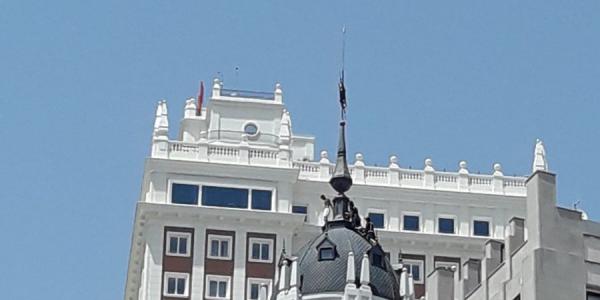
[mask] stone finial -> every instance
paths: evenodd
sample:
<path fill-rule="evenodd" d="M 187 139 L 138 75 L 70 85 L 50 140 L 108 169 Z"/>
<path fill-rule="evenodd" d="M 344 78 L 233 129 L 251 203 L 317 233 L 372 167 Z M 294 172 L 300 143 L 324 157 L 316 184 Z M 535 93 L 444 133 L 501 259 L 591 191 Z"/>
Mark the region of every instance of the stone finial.
<path fill-rule="evenodd" d="M 288 267 L 288 261 L 284 259 L 281 265 L 280 270 L 279 276 L 280 275 L 279 279 L 279 283 L 278 288 L 280 292 L 285 290 L 286 288 L 286 280 L 287 282 L 286 275 Z"/>
<path fill-rule="evenodd" d="M 353 285 L 356 279 L 355 272 L 355 267 L 354 256 L 353 252 L 349 252 L 348 255 L 347 265 L 346 282 L 347 286 L 349 284 Z"/>
<path fill-rule="evenodd" d="M 162 114 L 162 100 L 158 102 L 157 105 L 155 117 L 154 129 L 158 129 L 160 127 L 160 123 L 163 112 Z"/>
<path fill-rule="evenodd" d="M 408 277 L 408 295 L 409 299 L 414 299 L 415 294 L 414 289 L 414 282 L 412 274 L 409 274 Z"/>
<path fill-rule="evenodd" d="M 268 286 L 266 284 L 262 284 L 260 287 L 259 296 L 258 300 L 268 300 Z"/>
<path fill-rule="evenodd" d="M 212 95 L 213 99 L 215 97 L 219 97 L 221 93 L 222 83 L 219 78 L 214 78 L 213 80 Z"/>
<path fill-rule="evenodd" d="M 433 166 L 433 162 L 432 159 L 428 158 L 426 159 L 425 160 L 425 166 L 424 170 L 430 172 L 436 171 L 435 170 Z"/>
<path fill-rule="evenodd" d="M 357 166 L 365 166 L 364 161 L 364 157 L 362 153 L 356 153 L 355 157 L 355 161 L 354 165 Z"/>
<path fill-rule="evenodd" d="M 502 167 L 500 163 L 495 163 L 493 166 L 494 171 L 493 176 L 503 176 Z"/>
<path fill-rule="evenodd" d="M 548 165 L 546 157 L 546 153 L 545 148 L 543 142 L 539 139 L 537 139 L 536 142 L 534 154 L 534 160 L 532 169 L 532 173 L 539 170 L 544 171 L 548 171 Z"/>
<path fill-rule="evenodd" d="M 184 118 L 188 118 L 195 117 L 196 115 L 196 111 L 197 107 L 194 98 L 189 98 L 186 102 L 184 109 Z"/>
<path fill-rule="evenodd" d="M 458 173 L 461 174 L 469 174 L 469 172 L 467 168 L 468 166 L 467 162 L 463 160 L 459 162 L 459 169 Z"/>
<path fill-rule="evenodd" d="M 398 161 L 398 160 L 397 156 L 393 155 L 389 158 L 390 165 L 389 163 L 389 168 L 393 168 L 395 169 L 399 168 Z"/>
<path fill-rule="evenodd" d="M 290 289 L 296 288 L 298 285 L 298 279 L 297 281 L 298 273 L 298 263 L 296 259 L 293 259 L 291 264 L 290 277 L 290 285 L 289 283 Z"/>
<path fill-rule="evenodd" d="M 364 254 L 363 259 L 362 257 L 360 276 L 360 282 L 361 286 L 368 286 L 370 283 L 370 267 L 369 258 L 367 254 Z"/>
<path fill-rule="evenodd" d="M 404 300 L 407 296 L 408 298 L 409 289 L 408 284 L 409 286 L 408 277 L 408 273 L 407 268 L 403 267 L 401 272 L 400 279 L 400 295 Z"/>
<path fill-rule="evenodd" d="M 282 93 L 281 85 L 280 83 L 276 83 L 275 88 L 274 95 L 274 99 L 276 103 L 282 103 L 282 97 L 283 91 Z"/>
<path fill-rule="evenodd" d="M 282 114 L 280 125 L 280 130 L 279 134 L 280 140 L 283 144 L 288 144 L 290 141 L 292 135 L 291 126 L 291 122 L 290 115 L 288 111 L 284 110 Z"/>
<path fill-rule="evenodd" d="M 325 164 L 329 164 L 330 162 L 328 158 L 328 152 L 325 150 L 324 150 L 320 152 L 320 163 Z"/>

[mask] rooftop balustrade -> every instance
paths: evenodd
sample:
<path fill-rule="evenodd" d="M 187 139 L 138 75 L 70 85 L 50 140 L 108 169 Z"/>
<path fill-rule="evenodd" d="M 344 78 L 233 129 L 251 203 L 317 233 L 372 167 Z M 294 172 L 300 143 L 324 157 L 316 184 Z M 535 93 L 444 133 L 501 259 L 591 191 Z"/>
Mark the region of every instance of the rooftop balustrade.
<path fill-rule="evenodd" d="M 457 172 L 443 172 L 434 170 L 431 161 L 427 160 L 426 167 L 422 170 L 400 168 L 397 164 L 397 159 L 393 156 L 389 167 L 366 166 L 362 159 L 362 155 L 358 155 L 355 164 L 349 166 L 351 175 L 355 184 L 359 184 L 379 186 L 391 186 L 409 188 L 465 192 L 522 196 L 526 195 L 525 183 L 526 177 L 503 176 L 499 163 L 494 166 L 494 173 L 490 175 L 474 174 L 469 174 L 466 168 L 466 163 L 461 162 L 461 169 Z M 248 144 L 231 144 L 202 142 L 198 143 L 185 143 L 178 141 L 169 141 L 168 148 L 168 153 L 165 158 L 177 160 L 201 161 L 273 167 L 294 168 L 299 169 L 299 179 L 325 182 L 330 179 L 335 165 L 329 161 L 326 154 L 322 152 L 321 161 L 288 161 L 280 158 L 290 156 L 282 155 L 281 151 L 290 151 L 274 148 Z"/>

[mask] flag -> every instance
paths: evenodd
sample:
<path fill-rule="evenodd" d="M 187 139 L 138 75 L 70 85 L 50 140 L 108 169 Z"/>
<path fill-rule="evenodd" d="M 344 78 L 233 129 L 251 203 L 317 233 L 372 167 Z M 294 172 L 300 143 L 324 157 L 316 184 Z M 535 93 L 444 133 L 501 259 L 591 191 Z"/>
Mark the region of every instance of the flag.
<path fill-rule="evenodd" d="M 339 99 L 342 110 L 344 113 L 347 106 L 346 96 L 346 92 L 344 84 L 344 77 L 342 72 L 342 75 L 340 79 L 339 88 Z"/>
<path fill-rule="evenodd" d="M 199 116 L 201 115 L 202 109 L 203 100 L 204 94 L 204 85 L 202 80 L 200 83 L 200 88 L 199 93 L 197 99 L 197 110 L 196 115 Z"/>

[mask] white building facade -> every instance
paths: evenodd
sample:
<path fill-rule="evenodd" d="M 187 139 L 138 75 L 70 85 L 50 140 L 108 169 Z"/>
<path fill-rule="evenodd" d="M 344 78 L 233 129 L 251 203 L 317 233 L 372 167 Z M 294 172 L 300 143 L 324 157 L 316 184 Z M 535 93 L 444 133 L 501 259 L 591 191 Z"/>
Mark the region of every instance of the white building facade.
<path fill-rule="evenodd" d="M 145 163 L 141 194 L 136 209 L 125 294 L 125 300 L 194 299 L 259 299 L 260 286 L 267 286 L 268 296 L 274 296 L 290 286 L 277 286 L 276 278 L 280 278 L 280 252 L 295 253 L 323 230 L 324 203 L 320 196 L 332 193 L 328 183 L 335 167 L 325 150 L 315 159 L 314 138 L 295 134 L 292 129 L 291 115 L 284 107 L 282 88 L 278 83 L 271 94 L 225 89 L 219 80 L 214 80 L 207 108 L 197 106 L 195 99 L 187 100 L 177 139 L 169 139 L 169 121 L 166 101 L 159 102 L 153 131 L 151 154 Z M 600 226 L 581 219 L 581 214 L 556 208 L 553 198 L 543 208 L 535 205 L 533 199 L 553 197 L 546 193 L 538 193 L 539 177 L 548 173 L 543 146 L 538 143 L 534 165 L 539 170 L 532 178 L 505 176 L 499 163 L 493 166 L 489 175 L 471 174 L 466 162 L 460 162 L 456 172 L 437 171 L 431 159 L 426 159 L 422 170 L 401 168 L 396 157 L 392 156 L 388 167 L 367 166 L 359 153 L 349 167 L 354 184 L 349 194 L 361 215 L 370 217 L 389 264 L 405 268 L 412 278 L 414 298 L 441 299 L 538 299 L 554 299 L 519 292 L 529 279 L 518 277 L 520 268 L 539 267 L 539 257 L 531 253 L 567 243 L 575 249 L 563 249 L 569 255 L 557 257 L 561 262 L 576 264 L 581 284 L 576 299 L 585 299 L 586 292 L 600 283 Z M 560 225 L 564 216 L 577 230 L 577 239 L 553 240 L 552 229 L 544 230 L 522 220 L 540 218 L 540 214 L 550 214 Z M 541 280 L 540 286 L 554 284 Z M 544 252 L 541 257 L 552 255 Z"/>

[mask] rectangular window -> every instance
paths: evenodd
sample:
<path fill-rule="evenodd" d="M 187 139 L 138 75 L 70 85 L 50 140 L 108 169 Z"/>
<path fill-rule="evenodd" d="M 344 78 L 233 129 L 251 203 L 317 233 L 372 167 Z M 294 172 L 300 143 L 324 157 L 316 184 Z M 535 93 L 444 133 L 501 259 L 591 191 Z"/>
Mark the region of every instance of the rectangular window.
<path fill-rule="evenodd" d="M 232 188 L 225 187 L 207 186 L 202 186 L 202 205 L 207 206 L 212 206 L 234 208 L 248 208 L 248 189 Z"/>
<path fill-rule="evenodd" d="M 164 292 L 163 291 L 164 296 L 187 297 L 189 293 L 188 288 L 189 274 L 183 273 L 165 272 Z"/>
<path fill-rule="evenodd" d="M 205 297 L 211 299 L 229 299 L 229 291 L 230 277 L 226 276 L 207 275 L 207 287 Z"/>
<path fill-rule="evenodd" d="M 587 292 L 587 300 L 600 300 L 600 294 L 593 293 L 591 292 Z M 520 300 L 520 298 L 518 299 Z"/>
<path fill-rule="evenodd" d="M 403 230 L 408 231 L 419 231 L 420 229 L 420 223 L 419 216 L 417 215 L 404 215 L 403 218 Z"/>
<path fill-rule="evenodd" d="M 166 254 L 170 256 L 183 256 L 187 257 L 190 256 L 191 250 L 191 233 L 184 232 L 168 231 L 166 235 L 167 249 Z"/>
<path fill-rule="evenodd" d="M 264 210 L 271 210 L 272 194 L 272 192 L 268 190 L 252 190 L 252 204 L 251 208 L 253 209 Z"/>
<path fill-rule="evenodd" d="M 384 222 L 384 214 L 382 213 L 376 213 L 370 212 L 368 215 L 375 228 L 384 228 L 385 223 Z"/>
<path fill-rule="evenodd" d="M 489 236 L 490 234 L 489 221 L 475 220 L 473 223 L 473 235 L 478 236 Z"/>
<path fill-rule="evenodd" d="M 438 233 L 453 234 L 455 233 L 455 220 L 452 218 L 445 218 L 442 217 L 438 218 Z"/>
<path fill-rule="evenodd" d="M 262 286 L 266 286 L 267 290 L 267 299 L 270 299 L 270 290 L 271 280 L 267 279 L 257 278 L 248 278 L 248 282 L 247 293 L 248 300 L 258 300 L 259 298 L 260 290 Z"/>
<path fill-rule="evenodd" d="M 273 243 L 273 239 L 249 238 L 249 251 L 248 260 L 252 262 L 258 262 L 271 263 L 272 261 Z"/>
<path fill-rule="evenodd" d="M 171 202 L 176 204 L 197 205 L 198 203 L 198 199 L 199 185 L 184 184 L 174 183 L 173 182 L 171 192 Z"/>
<path fill-rule="evenodd" d="M 423 261 L 417 260 L 404 259 L 402 262 L 403 266 L 403 268 L 406 268 L 408 273 L 412 275 L 414 283 L 420 283 L 418 284 L 424 283 L 423 273 L 424 269 L 423 268 L 424 264 Z"/>
<path fill-rule="evenodd" d="M 301 214 L 307 214 L 307 206 L 295 205 L 293 206 L 292 207 L 292 213 Z"/>
<path fill-rule="evenodd" d="M 228 260 L 232 260 L 232 236 L 225 236 L 209 234 L 208 237 L 208 246 L 207 257 L 213 259 Z"/>
<path fill-rule="evenodd" d="M 319 261 L 326 260 L 331 260 L 335 259 L 335 252 L 334 248 L 330 247 L 324 247 L 319 249 Z"/>

